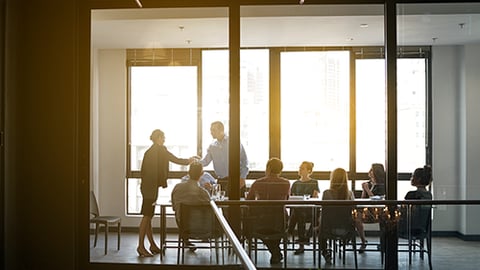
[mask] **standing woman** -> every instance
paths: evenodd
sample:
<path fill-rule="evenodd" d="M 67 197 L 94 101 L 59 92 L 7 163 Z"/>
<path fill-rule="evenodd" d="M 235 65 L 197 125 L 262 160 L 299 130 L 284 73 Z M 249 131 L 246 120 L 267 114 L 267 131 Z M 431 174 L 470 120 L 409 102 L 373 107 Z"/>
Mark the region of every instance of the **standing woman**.
<path fill-rule="evenodd" d="M 151 222 L 154 214 L 154 203 L 156 202 L 158 194 L 158 188 L 161 187 L 166 188 L 169 169 L 169 162 L 173 162 L 177 164 L 187 165 L 195 158 L 185 159 L 178 158 L 168 151 L 164 145 L 165 139 L 164 131 L 157 129 L 151 133 L 150 139 L 153 143 L 151 147 L 145 152 L 141 168 L 141 191 L 143 199 L 141 211 L 143 217 L 139 226 L 139 243 L 137 249 L 138 255 L 141 257 L 150 257 L 161 252 L 161 250 L 154 241 Z M 146 235 L 150 244 L 150 253 L 145 248 L 144 243 L 145 235 Z"/>

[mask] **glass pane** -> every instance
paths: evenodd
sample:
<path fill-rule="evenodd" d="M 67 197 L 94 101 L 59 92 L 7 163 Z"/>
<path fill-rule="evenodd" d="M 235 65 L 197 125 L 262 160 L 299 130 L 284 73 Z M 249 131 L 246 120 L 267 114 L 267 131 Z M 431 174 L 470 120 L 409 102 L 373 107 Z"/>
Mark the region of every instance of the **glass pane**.
<path fill-rule="evenodd" d="M 426 132 L 426 81 L 425 58 L 419 58 L 415 59 L 397 59 L 397 102 L 398 148 L 397 152 L 398 154 L 398 172 L 412 172 L 418 167 L 422 167 L 426 162 L 426 142 L 425 138 Z"/>
<path fill-rule="evenodd" d="M 384 59 L 362 59 L 356 61 L 356 118 L 357 122 L 356 126 L 357 130 L 357 172 L 368 172 L 372 163 L 380 163 L 384 164 L 386 159 L 386 113 L 385 68 L 385 63 Z"/>
<path fill-rule="evenodd" d="M 281 123 L 282 141 L 281 145 L 282 159 L 286 170 L 295 170 L 303 160 L 309 160 L 315 163 L 315 169 L 327 171 L 337 167 L 342 167 L 348 170 L 349 152 L 349 51 L 329 51 L 327 52 L 282 52 L 281 57 Z"/>
<path fill-rule="evenodd" d="M 240 138 L 247 154 L 250 170 L 264 170 L 264 166 L 265 162 L 268 158 L 269 142 L 268 132 L 269 88 L 269 54 L 268 50 L 262 49 L 246 49 L 241 51 L 240 90 L 241 102 L 240 106 L 241 128 Z M 220 121 L 224 123 L 226 135 L 228 134 L 229 122 L 229 56 L 227 50 L 207 50 L 202 52 L 202 72 L 203 76 L 202 99 L 203 107 L 202 114 L 203 128 L 202 126 L 203 142 L 203 151 L 205 151 L 211 142 L 210 129 L 210 124 L 215 121 Z M 212 162 L 206 169 L 213 169 Z"/>
<path fill-rule="evenodd" d="M 196 154 L 197 147 L 196 142 L 197 120 L 195 116 L 197 112 L 197 67 L 185 66 L 168 66 L 138 67 L 131 67 L 131 113 L 130 117 L 131 129 L 131 170 L 140 170 L 144 152 L 150 147 L 151 143 L 149 136 L 154 129 L 162 129 L 165 133 L 165 145 L 176 157 L 189 157 Z M 170 170 L 186 170 L 186 166 L 170 163 Z"/>

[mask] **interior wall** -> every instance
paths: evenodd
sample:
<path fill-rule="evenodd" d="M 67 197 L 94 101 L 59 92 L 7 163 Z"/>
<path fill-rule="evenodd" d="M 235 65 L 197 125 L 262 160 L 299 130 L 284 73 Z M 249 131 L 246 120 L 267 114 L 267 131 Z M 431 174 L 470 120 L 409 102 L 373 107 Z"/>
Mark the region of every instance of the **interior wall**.
<path fill-rule="evenodd" d="M 101 213 L 108 215 L 115 215 L 124 217 L 122 220 L 122 226 L 138 226 L 138 221 L 131 223 L 132 218 L 126 218 L 125 182 L 126 168 L 126 110 L 127 106 L 126 81 L 127 72 L 126 71 L 125 50 L 101 50 L 97 52 L 98 60 L 98 87 L 94 96 L 98 96 L 98 101 L 96 111 L 98 111 L 97 121 L 98 137 L 98 149 L 97 156 L 99 164 L 95 166 L 96 172 L 94 175 L 99 177 L 94 185 L 98 187 L 97 198 Z"/>
<path fill-rule="evenodd" d="M 432 99 L 433 117 L 432 121 L 433 143 L 433 185 L 434 199 L 442 199 L 446 200 L 459 199 L 459 187 L 458 182 L 460 178 L 459 169 L 460 163 L 458 162 L 460 154 L 458 141 L 460 137 L 458 125 L 460 117 L 458 109 L 460 88 L 458 83 L 460 76 L 458 69 L 459 63 L 459 46 L 433 46 L 432 51 Z M 434 218 L 433 229 L 438 231 L 455 231 L 459 230 L 457 222 L 459 219 L 458 206 L 444 206 L 437 207 L 434 211 Z"/>
<path fill-rule="evenodd" d="M 480 119 L 478 116 L 480 96 L 480 44 L 471 44 L 464 47 L 466 57 L 464 65 L 465 65 L 465 117 L 466 129 L 465 133 L 466 151 L 465 161 L 466 165 L 466 172 L 465 185 L 461 188 L 465 188 L 465 199 L 478 199 L 480 192 L 480 172 L 478 168 L 480 157 Z M 479 214 L 480 206 L 464 206 L 465 210 L 465 228 L 460 232 L 465 235 L 474 234 L 480 234 L 480 218 Z"/>

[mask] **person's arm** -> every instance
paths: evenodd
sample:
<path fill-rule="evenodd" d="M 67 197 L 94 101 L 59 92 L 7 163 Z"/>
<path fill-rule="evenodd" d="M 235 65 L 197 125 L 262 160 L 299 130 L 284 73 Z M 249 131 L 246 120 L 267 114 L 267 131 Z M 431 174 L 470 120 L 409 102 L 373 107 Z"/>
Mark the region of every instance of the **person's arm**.
<path fill-rule="evenodd" d="M 176 200 L 177 186 L 175 186 L 172 191 L 171 196 L 171 201 L 173 210 L 176 212 L 177 207 Z"/>
<path fill-rule="evenodd" d="M 362 183 L 362 198 L 370 198 L 368 197 L 375 195 L 371 192 L 370 188 L 371 186 L 370 182 L 366 182 Z"/>
<path fill-rule="evenodd" d="M 245 183 L 245 180 L 249 172 L 248 163 L 248 159 L 244 148 L 242 144 L 240 146 L 240 177 L 241 187 L 246 184 Z M 242 179 L 243 181 L 243 185 L 242 184 Z"/>
<path fill-rule="evenodd" d="M 168 160 L 171 162 L 182 165 L 186 165 L 190 164 L 193 160 L 194 159 L 193 157 L 188 159 L 180 158 L 177 157 L 173 154 L 167 150 L 166 151 L 168 156 Z"/>
<path fill-rule="evenodd" d="M 255 193 L 257 192 L 256 189 L 256 183 L 254 182 L 251 186 L 247 196 L 245 199 L 248 200 L 255 200 Z"/>
<path fill-rule="evenodd" d="M 312 196 L 314 198 L 318 198 L 319 196 L 320 191 L 319 187 L 318 180 L 315 180 L 316 184 L 315 182 L 315 187 L 313 191 Z"/>
<path fill-rule="evenodd" d="M 212 162 L 213 158 L 211 153 L 210 146 L 207 148 L 207 152 L 203 159 L 199 160 L 199 164 L 200 163 L 205 167 L 207 166 Z"/>

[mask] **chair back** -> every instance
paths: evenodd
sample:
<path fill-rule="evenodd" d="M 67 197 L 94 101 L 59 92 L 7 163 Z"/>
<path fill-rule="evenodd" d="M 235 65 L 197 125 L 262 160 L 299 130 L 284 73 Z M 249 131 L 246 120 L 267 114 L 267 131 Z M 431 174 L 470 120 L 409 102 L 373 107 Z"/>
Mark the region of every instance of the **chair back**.
<path fill-rule="evenodd" d="M 96 197 L 93 191 L 90 191 L 90 201 L 89 205 L 90 209 L 90 214 L 94 216 L 92 217 L 98 217 L 99 215 L 99 211 L 98 204 L 96 198 Z"/>
<path fill-rule="evenodd" d="M 280 238 L 284 236 L 286 229 L 286 218 L 285 209 L 283 205 L 277 206 L 256 206 L 250 205 L 247 210 L 247 214 L 245 219 L 246 223 L 245 225 L 246 235 L 253 237 L 258 237 L 267 236 Z"/>
<path fill-rule="evenodd" d="M 414 205 L 411 207 L 410 218 L 408 220 L 407 211 L 403 211 L 401 218 L 398 225 L 399 236 L 403 238 L 408 238 L 408 230 L 409 226 L 408 222 L 410 219 L 410 233 L 412 237 L 417 238 L 425 238 L 430 229 L 431 217 L 431 205 Z"/>
<path fill-rule="evenodd" d="M 180 235 L 190 238 L 195 239 L 216 238 L 220 237 L 222 233 L 221 226 L 219 222 L 214 214 L 212 209 L 209 204 L 191 204 L 181 203 L 180 206 L 180 222 L 179 227 Z"/>
<path fill-rule="evenodd" d="M 352 212 L 353 206 L 335 205 L 322 206 L 321 219 L 321 234 L 329 236 L 343 237 L 348 235 L 355 231 L 354 220 L 353 222 Z"/>

